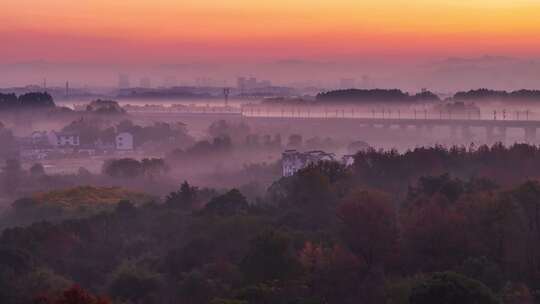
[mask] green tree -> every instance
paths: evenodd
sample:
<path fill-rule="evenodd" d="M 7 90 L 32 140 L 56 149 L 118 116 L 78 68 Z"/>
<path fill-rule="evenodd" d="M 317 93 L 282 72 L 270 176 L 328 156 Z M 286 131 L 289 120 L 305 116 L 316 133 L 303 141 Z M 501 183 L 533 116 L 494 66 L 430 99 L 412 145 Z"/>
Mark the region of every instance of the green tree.
<path fill-rule="evenodd" d="M 500 304 L 501 302 L 492 292 L 490 289 L 480 282 L 462 275 L 451 272 L 443 272 L 441 273 L 436 273 L 418 283 L 413 289 L 409 299 L 411 304 L 431 304 L 435 303 L 442 304 L 453 304 L 457 303 L 464 304 Z"/>
<path fill-rule="evenodd" d="M 173 207 L 179 207 L 191 209 L 194 206 L 198 199 L 198 188 L 190 185 L 186 180 L 181 185 L 180 189 L 175 192 L 171 192 L 166 198 L 166 204 L 167 204 Z"/>
<path fill-rule="evenodd" d="M 247 212 L 249 205 L 246 198 L 244 196 L 238 189 L 233 189 L 228 192 L 222 195 L 216 197 L 210 200 L 203 210 L 203 214 L 212 215 L 227 216 L 231 216 L 241 214 Z"/>
<path fill-rule="evenodd" d="M 45 170 L 43 165 L 39 163 L 37 163 L 33 165 L 32 166 L 29 171 L 30 171 L 30 174 L 35 177 L 41 177 L 45 175 Z"/>
<path fill-rule="evenodd" d="M 292 251 L 290 239 L 283 234 L 275 231 L 271 231 L 262 234 L 251 241 L 250 248 L 247 254 L 243 259 L 240 265 L 240 269 L 243 273 L 247 281 L 253 283 L 263 282 L 275 280 L 287 280 L 299 273 L 300 265 Z"/>
<path fill-rule="evenodd" d="M 212 287 L 208 279 L 204 274 L 199 271 L 195 270 L 185 274 L 185 277 L 180 281 L 178 293 L 180 298 L 180 302 L 184 303 L 193 304 L 204 304 L 209 302 L 212 297 Z"/>
<path fill-rule="evenodd" d="M 134 302 L 143 302 L 148 301 L 152 302 L 152 298 L 158 293 L 161 285 L 161 279 L 159 275 L 149 270 L 144 267 L 140 267 L 131 262 L 125 262 L 120 265 L 117 270 L 113 273 L 111 282 L 108 289 L 111 296 L 115 299 L 124 301 L 128 300 Z"/>
<path fill-rule="evenodd" d="M 32 257 L 28 252 L 7 247 L 1 246 L 0 247 L 0 303 L 14 303 L 19 296 L 17 290 L 19 289 L 18 285 L 20 276 L 29 273 L 34 267 L 35 263 Z"/>
<path fill-rule="evenodd" d="M 167 165 L 163 159 L 159 158 L 146 158 L 141 161 L 141 169 L 144 175 L 150 179 L 152 180 L 156 178 L 158 176 L 160 176 L 166 173 L 169 169 Z"/>
<path fill-rule="evenodd" d="M 21 107 L 32 108 L 55 107 L 55 104 L 51 95 L 46 92 L 40 93 L 42 92 L 32 92 L 21 95 L 18 97 L 19 103 Z"/>
<path fill-rule="evenodd" d="M 117 178 L 134 178 L 140 176 L 143 172 L 142 166 L 140 162 L 134 159 L 130 158 L 125 158 L 121 159 L 117 159 L 109 160 L 104 163 L 102 171 L 107 175 Z"/>
<path fill-rule="evenodd" d="M 137 212 L 137 208 L 128 200 L 120 200 L 116 206 L 115 211 L 118 214 L 122 216 L 127 216 L 131 217 L 135 215 Z"/>
<path fill-rule="evenodd" d="M 21 165 L 18 159 L 7 159 L 5 165 L 3 169 L 4 186 L 5 192 L 11 195 L 15 194 L 18 190 L 23 173 Z"/>

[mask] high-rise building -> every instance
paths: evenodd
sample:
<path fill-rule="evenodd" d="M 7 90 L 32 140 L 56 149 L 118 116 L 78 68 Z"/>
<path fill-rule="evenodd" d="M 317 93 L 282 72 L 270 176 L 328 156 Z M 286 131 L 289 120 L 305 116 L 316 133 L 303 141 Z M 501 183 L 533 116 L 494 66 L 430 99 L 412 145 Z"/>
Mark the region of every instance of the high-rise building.
<path fill-rule="evenodd" d="M 253 77 L 251 77 L 246 80 L 246 88 L 249 90 L 257 88 L 257 78 Z"/>
<path fill-rule="evenodd" d="M 260 81 L 255 77 L 238 77 L 237 80 L 237 88 L 241 93 L 242 94 L 252 91 L 256 89 L 265 88 L 271 87 L 272 85 L 271 81 L 267 80 Z"/>
<path fill-rule="evenodd" d="M 244 92 L 246 83 L 246 78 L 244 77 L 238 77 L 237 80 L 237 86 L 238 90 L 241 90 L 239 91 Z"/>
<path fill-rule="evenodd" d="M 118 87 L 121 89 L 125 89 L 130 87 L 130 82 L 129 75 L 127 74 L 119 74 L 118 81 Z"/>

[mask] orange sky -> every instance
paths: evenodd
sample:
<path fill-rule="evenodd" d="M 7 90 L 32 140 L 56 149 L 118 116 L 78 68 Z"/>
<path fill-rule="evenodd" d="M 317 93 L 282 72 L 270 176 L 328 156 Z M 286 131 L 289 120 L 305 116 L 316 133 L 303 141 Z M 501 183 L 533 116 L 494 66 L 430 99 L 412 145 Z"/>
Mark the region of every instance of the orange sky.
<path fill-rule="evenodd" d="M 186 60 L 252 59 L 257 60 L 292 58 L 306 58 L 335 59 L 341 57 L 370 56 L 472 56 L 484 54 L 527 56 L 536 56 L 540 51 L 540 1 L 534 0 L 282 0 L 263 1 L 243 0 L 84 0 L 2 0 L 2 13 L 0 17 L 0 38 L 8 44 L 0 48 L 0 62 L 9 62 L 40 59 L 55 61 L 138 62 L 172 62 Z"/>

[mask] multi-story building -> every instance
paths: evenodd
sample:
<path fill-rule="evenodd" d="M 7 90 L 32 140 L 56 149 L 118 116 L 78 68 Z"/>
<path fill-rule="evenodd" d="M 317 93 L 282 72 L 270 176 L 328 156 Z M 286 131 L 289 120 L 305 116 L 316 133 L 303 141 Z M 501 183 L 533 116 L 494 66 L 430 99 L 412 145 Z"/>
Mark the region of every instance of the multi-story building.
<path fill-rule="evenodd" d="M 287 177 L 293 175 L 300 170 L 312 164 L 315 164 L 322 161 L 334 161 L 336 156 L 332 153 L 327 153 L 323 151 L 318 151 L 300 152 L 296 150 L 286 150 L 282 155 L 282 171 L 283 176 Z"/>
<path fill-rule="evenodd" d="M 300 152 L 296 150 L 287 150 L 282 153 L 282 176 L 287 177 L 292 176 L 299 171 L 311 165 L 316 164 L 323 161 L 337 161 L 335 154 L 317 150 L 316 151 Z M 344 155 L 341 159 L 341 163 L 346 167 L 350 166 L 354 164 L 354 155 Z"/>
<path fill-rule="evenodd" d="M 116 149 L 120 151 L 129 151 L 133 150 L 134 147 L 133 142 L 133 136 L 131 133 L 127 132 L 123 132 L 118 134 L 117 134 L 115 139 L 116 143 Z"/>

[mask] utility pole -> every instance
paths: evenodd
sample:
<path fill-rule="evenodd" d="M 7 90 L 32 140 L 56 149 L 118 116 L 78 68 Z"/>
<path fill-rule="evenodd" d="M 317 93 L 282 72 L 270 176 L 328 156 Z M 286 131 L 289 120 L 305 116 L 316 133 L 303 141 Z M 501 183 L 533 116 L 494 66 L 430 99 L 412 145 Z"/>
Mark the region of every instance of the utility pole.
<path fill-rule="evenodd" d="M 228 107 L 228 103 L 230 92 L 230 88 L 224 88 L 223 91 L 225 102 L 225 107 Z"/>

